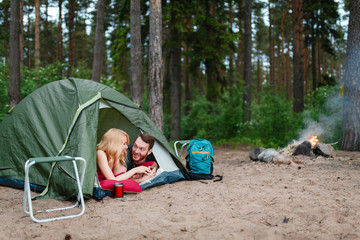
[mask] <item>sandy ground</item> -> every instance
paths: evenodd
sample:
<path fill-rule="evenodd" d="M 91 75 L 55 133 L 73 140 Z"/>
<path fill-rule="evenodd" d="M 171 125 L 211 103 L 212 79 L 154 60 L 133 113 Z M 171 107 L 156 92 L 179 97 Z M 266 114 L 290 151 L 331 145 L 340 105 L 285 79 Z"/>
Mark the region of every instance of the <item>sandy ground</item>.
<path fill-rule="evenodd" d="M 23 211 L 23 191 L 0 186 L 0 239 L 360 239 L 360 152 L 338 152 L 334 159 L 318 158 L 304 164 L 276 165 L 268 163 L 250 162 L 249 157 L 250 147 L 235 147 L 238 149 L 223 146 L 215 148 L 215 174 L 223 175 L 222 182 L 204 181 L 183 181 L 147 189 L 139 194 L 128 194 L 122 199 L 105 198 L 103 203 L 91 199 L 86 201 L 86 210 L 84 215 L 80 217 L 46 223 L 35 223 Z M 53 200 L 34 201 L 34 208 L 39 209 L 64 204 L 64 202 Z M 43 213 L 36 216 L 41 218 Z"/>

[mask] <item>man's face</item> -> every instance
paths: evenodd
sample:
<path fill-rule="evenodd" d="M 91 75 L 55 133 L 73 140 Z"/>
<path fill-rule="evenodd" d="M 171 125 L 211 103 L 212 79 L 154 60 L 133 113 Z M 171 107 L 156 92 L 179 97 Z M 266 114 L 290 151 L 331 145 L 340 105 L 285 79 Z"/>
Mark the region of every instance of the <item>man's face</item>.
<path fill-rule="evenodd" d="M 149 150 L 149 144 L 145 142 L 140 138 L 142 137 L 138 137 L 135 142 L 132 148 L 132 158 L 136 166 L 137 165 L 144 163 L 146 158 L 152 151 L 152 149 Z"/>

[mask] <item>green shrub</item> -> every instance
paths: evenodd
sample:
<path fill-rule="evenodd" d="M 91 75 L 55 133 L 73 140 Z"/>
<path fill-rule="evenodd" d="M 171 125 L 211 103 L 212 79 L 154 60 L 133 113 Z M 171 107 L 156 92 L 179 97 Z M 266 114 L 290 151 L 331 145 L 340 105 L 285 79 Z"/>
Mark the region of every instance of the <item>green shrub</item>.
<path fill-rule="evenodd" d="M 194 138 L 196 137 L 208 139 L 216 143 L 229 141 L 253 145 L 278 148 L 287 144 L 298 136 L 301 120 L 292 110 L 292 103 L 288 101 L 282 96 L 273 94 L 269 91 L 265 91 L 261 93 L 261 104 L 252 104 L 252 116 L 250 122 L 244 121 L 243 103 L 240 91 L 232 97 L 225 95 L 216 103 L 212 103 L 203 98 L 198 99 L 189 103 L 190 109 L 189 114 L 182 118 L 182 138 Z"/>
<path fill-rule="evenodd" d="M 56 63 L 49 65 L 46 67 L 42 67 L 38 69 L 40 70 L 34 69 L 29 69 L 25 67 L 21 70 L 21 92 L 22 98 L 24 98 L 38 88 L 48 83 L 66 78 L 62 75 L 68 67 L 68 64 Z"/>
<path fill-rule="evenodd" d="M 22 99 L 34 91 L 38 88 L 48 83 L 65 78 L 62 74 L 67 67 L 67 64 L 56 63 L 47 66 L 38 70 L 34 69 L 29 69 L 25 67 L 21 70 L 21 75 L 20 79 L 21 83 L 21 97 Z M 0 111 L 0 122 L 6 116 L 9 110 L 8 99 L 9 73 L 9 68 L 5 65 L 0 65 L 0 102 L 1 106 Z"/>
<path fill-rule="evenodd" d="M 228 94 L 225 94 L 223 98 L 218 103 L 214 105 L 213 113 L 209 120 L 210 132 L 214 141 L 227 140 L 237 138 L 241 134 L 241 130 L 240 126 L 242 125 L 243 117 L 244 117 L 242 99 L 240 92 L 235 92 L 231 98 Z"/>
<path fill-rule="evenodd" d="M 198 100 L 191 101 L 187 103 L 190 108 L 188 115 L 182 118 L 181 130 L 182 132 L 182 138 L 186 139 L 190 139 L 196 137 L 203 138 L 207 138 L 210 136 L 207 133 L 210 115 L 209 117 L 209 108 L 210 102 L 203 98 L 196 99 Z"/>
<path fill-rule="evenodd" d="M 253 104 L 252 109 L 252 119 L 249 128 L 251 130 L 249 135 L 266 147 L 272 147 L 276 148 L 285 146 L 292 140 L 297 138 L 301 122 L 301 120 L 292 110 L 292 102 L 284 99 L 286 98 L 280 95 L 276 95 L 269 91 L 264 91 L 261 95 L 261 104 Z"/>
<path fill-rule="evenodd" d="M 214 142 L 219 142 L 223 140 L 233 139 L 238 136 L 243 116 L 241 94 L 237 93 L 231 97 L 227 94 L 225 94 L 215 103 L 209 101 L 202 97 L 188 103 L 190 110 L 187 116 L 183 116 L 181 125 L 182 135 L 181 133 L 182 138 L 190 139 L 195 137 L 208 139 Z"/>
<path fill-rule="evenodd" d="M 0 123 L 2 120 L 6 115 L 9 109 L 8 94 L 8 84 L 9 68 L 7 65 L 1 64 L 0 65 Z"/>
<path fill-rule="evenodd" d="M 82 79 L 92 80 L 91 79 L 92 75 L 92 71 L 91 69 L 87 67 L 86 62 L 82 61 L 79 61 L 75 70 L 74 68 L 71 74 L 71 77 Z"/>

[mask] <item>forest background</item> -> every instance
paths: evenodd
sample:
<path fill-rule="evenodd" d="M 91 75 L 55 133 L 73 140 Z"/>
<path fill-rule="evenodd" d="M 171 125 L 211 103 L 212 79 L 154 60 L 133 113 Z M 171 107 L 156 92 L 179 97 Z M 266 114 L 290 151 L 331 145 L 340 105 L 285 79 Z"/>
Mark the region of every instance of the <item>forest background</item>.
<path fill-rule="evenodd" d="M 317 135 L 322 142 L 335 143 L 336 149 L 360 150 L 358 141 L 360 126 L 356 125 L 354 136 L 343 129 L 344 88 L 347 97 L 345 64 L 349 16 L 352 1 L 316 0 L 201 0 L 197 1 L 189 0 L 148 1 L 138 0 L 1 0 L 0 5 L 0 25 L 0 121 L 6 116 L 10 109 L 29 94 L 46 83 L 70 77 L 88 79 L 100 82 L 119 91 L 141 106 L 170 140 L 197 138 L 207 138 L 215 143 L 240 143 L 266 147 L 284 147 L 292 141 Z M 13 75 L 16 58 L 19 63 L 19 76 Z M 19 43 L 19 51 L 12 51 L 13 42 Z M 344 141 L 344 136 L 352 135 L 352 139 Z M 11 28 L 19 30 L 12 36 Z"/>

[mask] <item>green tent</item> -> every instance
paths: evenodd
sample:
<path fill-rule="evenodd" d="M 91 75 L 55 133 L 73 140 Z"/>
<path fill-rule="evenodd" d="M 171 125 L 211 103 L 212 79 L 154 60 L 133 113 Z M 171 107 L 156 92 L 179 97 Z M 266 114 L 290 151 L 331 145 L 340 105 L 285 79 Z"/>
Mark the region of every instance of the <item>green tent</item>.
<path fill-rule="evenodd" d="M 172 182 L 183 179 L 187 171 L 183 164 L 177 158 L 174 151 L 158 128 L 138 106 L 122 94 L 104 85 L 90 80 L 76 79 L 71 78 L 50 83 L 38 89 L 22 100 L 6 117 L 0 124 L 0 184 L 9 186 L 13 186 L 14 181 L 23 185 L 24 177 L 24 165 L 27 159 L 34 157 L 61 156 L 69 155 L 82 157 L 86 160 L 87 164 L 83 186 L 84 197 L 91 197 L 93 193 L 96 171 L 96 145 L 106 131 L 110 128 L 120 128 L 129 134 L 131 144 L 140 132 L 147 132 L 153 135 L 156 141 L 153 151 L 162 172 L 152 180 L 142 185 L 142 189 L 153 186 Z M 31 168 L 30 177 L 30 183 L 36 186 L 47 186 L 41 195 L 53 198 L 65 200 L 77 195 L 75 184 L 75 178 L 71 162 L 51 164 L 37 164 Z"/>

